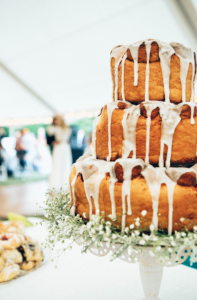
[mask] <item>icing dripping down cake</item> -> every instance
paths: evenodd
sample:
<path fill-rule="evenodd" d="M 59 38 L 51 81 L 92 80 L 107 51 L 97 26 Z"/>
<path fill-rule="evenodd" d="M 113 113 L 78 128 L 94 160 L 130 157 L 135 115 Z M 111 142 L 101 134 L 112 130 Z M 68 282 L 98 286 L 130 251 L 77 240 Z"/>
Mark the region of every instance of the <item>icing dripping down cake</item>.
<path fill-rule="evenodd" d="M 83 156 L 73 165 L 70 176 L 70 185 L 72 205 L 71 210 L 73 214 L 79 213 L 83 218 L 85 212 L 87 219 L 91 219 L 91 215 L 104 212 L 106 216 L 120 217 L 118 222 L 122 229 L 134 223 L 143 210 L 147 211 L 146 220 L 141 225 L 145 228 L 153 224 L 155 229 L 165 229 L 170 234 L 176 230 L 181 230 L 180 218 L 185 218 L 187 227 L 192 230 L 191 220 L 197 225 L 197 186 L 196 182 L 197 142 L 197 110 L 194 101 L 194 85 L 196 74 L 196 55 L 191 49 L 177 43 L 164 43 L 157 40 L 148 39 L 131 45 L 115 47 L 111 52 L 111 70 L 113 86 L 113 101 L 105 105 L 100 114 L 93 122 L 93 154 Z"/>

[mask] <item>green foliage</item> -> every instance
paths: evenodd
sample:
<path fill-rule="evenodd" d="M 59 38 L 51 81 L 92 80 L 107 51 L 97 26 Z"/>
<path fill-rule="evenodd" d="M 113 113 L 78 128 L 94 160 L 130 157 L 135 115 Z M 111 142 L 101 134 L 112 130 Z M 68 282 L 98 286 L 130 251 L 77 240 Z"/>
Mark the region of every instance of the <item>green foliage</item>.
<path fill-rule="evenodd" d="M 151 225 L 149 230 L 140 227 L 141 221 L 145 221 L 146 210 L 141 212 L 142 217 L 135 219 L 135 224 L 130 225 L 130 227 L 126 227 L 124 231 L 118 226 L 114 226 L 114 222 L 118 219 L 111 216 L 105 216 L 103 212 L 99 215 L 92 215 L 91 221 L 87 220 L 85 214 L 83 219 L 79 214 L 75 215 L 71 215 L 71 207 L 70 192 L 61 192 L 58 193 L 54 190 L 48 192 L 44 210 L 44 214 L 46 218 L 43 222 L 47 224 L 49 235 L 44 246 L 53 249 L 55 245 L 58 241 L 64 243 L 65 239 L 71 239 L 71 244 L 75 241 L 79 240 L 83 243 L 82 252 L 87 252 L 94 244 L 94 248 L 99 249 L 102 242 L 106 242 L 107 246 L 110 247 L 119 245 L 114 252 L 112 256 L 112 260 L 120 256 L 127 249 L 129 248 L 130 258 L 134 259 L 136 253 L 140 253 L 146 247 L 151 250 L 149 251 L 152 256 L 156 255 L 162 260 L 168 261 L 172 254 L 177 255 L 177 261 L 183 248 L 188 247 L 193 248 L 193 256 L 196 250 L 195 244 L 197 244 L 197 226 L 194 226 L 194 232 L 189 232 L 186 227 L 181 232 L 176 232 L 172 235 L 169 235 L 163 231 L 155 231 L 153 225 Z M 69 245 L 65 250 L 71 247 Z"/>

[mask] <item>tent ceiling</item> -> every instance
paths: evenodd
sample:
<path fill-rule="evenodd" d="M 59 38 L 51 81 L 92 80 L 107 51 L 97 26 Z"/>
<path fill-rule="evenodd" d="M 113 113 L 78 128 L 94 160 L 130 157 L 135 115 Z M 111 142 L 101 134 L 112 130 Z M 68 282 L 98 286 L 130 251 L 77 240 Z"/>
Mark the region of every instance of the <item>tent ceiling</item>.
<path fill-rule="evenodd" d="M 0 0 L 0 61 L 31 89 L 48 103 L 56 111 L 64 113 L 73 110 L 81 110 L 101 107 L 105 103 L 111 101 L 111 83 L 109 63 L 109 53 L 114 46 L 120 44 L 128 44 L 146 38 L 157 38 L 166 42 L 177 41 L 197 49 L 196 41 L 186 34 L 184 30 L 187 26 L 184 20 L 181 27 L 167 1 L 163 0 L 102 0 L 98 1 L 86 0 L 27 0 L 10 0 L 4 1 Z M 49 115 L 54 113 L 1 69 L 0 71 L 0 95 L 1 101 L 0 118 L 10 118 Z"/>

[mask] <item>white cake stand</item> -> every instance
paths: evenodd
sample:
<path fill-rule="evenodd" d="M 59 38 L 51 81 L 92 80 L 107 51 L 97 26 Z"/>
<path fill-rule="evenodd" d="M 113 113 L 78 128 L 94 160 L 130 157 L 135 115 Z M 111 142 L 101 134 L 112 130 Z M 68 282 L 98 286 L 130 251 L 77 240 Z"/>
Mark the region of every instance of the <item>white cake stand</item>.
<path fill-rule="evenodd" d="M 150 247 L 143 247 L 143 251 L 131 251 L 128 247 L 118 258 L 126 262 L 130 263 L 134 263 L 139 262 L 140 273 L 143 289 L 145 296 L 144 300 L 161 300 L 158 298 L 163 272 L 163 266 L 169 267 L 176 266 L 183 263 L 190 255 L 193 255 L 193 251 L 190 247 L 182 247 L 177 257 L 177 253 L 171 253 L 171 258 L 162 258 L 153 254 Z M 100 257 L 107 255 L 109 252 L 114 253 L 122 246 L 119 244 L 114 244 L 113 246 L 109 246 L 107 242 L 101 242 L 99 248 L 94 245 L 88 250 L 93 254 Z M 79 239 L 75 242 L 81 246 L 83 242 Z M 195 255 L 194 261 L 197 262 L 197 256 Z"/>

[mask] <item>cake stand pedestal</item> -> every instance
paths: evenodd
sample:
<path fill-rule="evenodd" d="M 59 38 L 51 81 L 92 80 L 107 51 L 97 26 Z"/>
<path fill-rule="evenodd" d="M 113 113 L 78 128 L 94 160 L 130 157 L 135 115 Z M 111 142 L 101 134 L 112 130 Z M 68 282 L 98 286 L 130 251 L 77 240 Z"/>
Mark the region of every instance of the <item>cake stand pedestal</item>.
<path fill-rule="evenodd" d="M 128 248 L 117 258 L 129 263 L 134 263 L 139 262 L 140 275 L 143 289 L 145 296 L 142 300 L 160 300 L 159 296 L 159 292 L 161 284 L 163 272 L 163 266 L 170 267 L 176 266 L 182 263 L 191 255 L 193 256 L 193 251 L 191 248 L 182 246 L 181 251 L 179 249 L 179 255 L 175 252 L 170 253 L 170 257 L 164 257 L 162 258 L 158 256 L 153 254 L 150 247 L 146 247 L 140 248 L 139 252 L 136 246 L 134 251 Z M 104 242 L 100 242 L 99 248 L 94 245 L 88 250 L 93 254 L 100 257 L 107 255 L 110 251 L 113 254 L 121 248 L 121 244 L 115 244 L 111 246 Z M 81 240 L 77 240 L 77 245 L 82 245 Z M 197 255 L 194 255 L 196 259 L 192 258 L 197 262 Z"/>
<path fill-rule="evenodd" d="M 163 272 L 163 266 L 160 265 L 152 259 L 150 255 L 148 255 L 145 259 L 141 261 L 139 266 L 141 279 L 145 297 L 143 300 L 159 300 L 158 295 L 159 297 L 159 291 L 160 289 Z"/>

